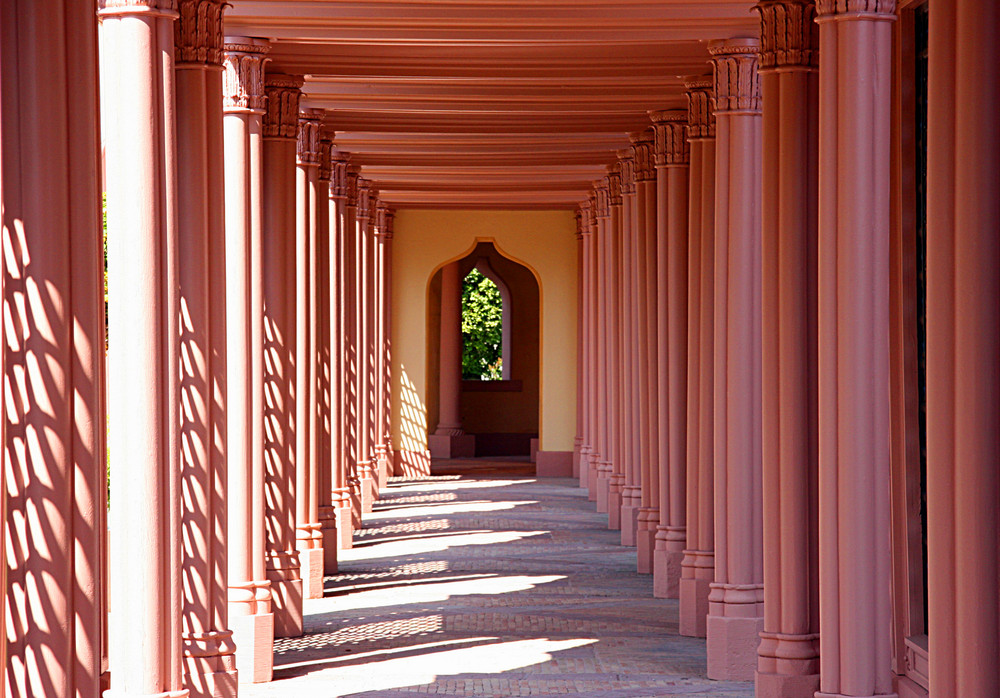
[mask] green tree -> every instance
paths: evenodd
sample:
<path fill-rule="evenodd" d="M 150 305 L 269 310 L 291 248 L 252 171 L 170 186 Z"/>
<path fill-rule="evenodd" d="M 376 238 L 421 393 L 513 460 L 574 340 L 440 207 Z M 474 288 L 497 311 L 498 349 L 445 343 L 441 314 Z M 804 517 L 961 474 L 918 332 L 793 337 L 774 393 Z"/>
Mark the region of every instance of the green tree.
<path fill-rule="evenodd" d="M 474 268 L 463 281 L 462 298 L 462 336 L 463 340 L 462 371 L 463 379 L 499 380 L 502 376 L 502 299 L 496 284 Z"/>

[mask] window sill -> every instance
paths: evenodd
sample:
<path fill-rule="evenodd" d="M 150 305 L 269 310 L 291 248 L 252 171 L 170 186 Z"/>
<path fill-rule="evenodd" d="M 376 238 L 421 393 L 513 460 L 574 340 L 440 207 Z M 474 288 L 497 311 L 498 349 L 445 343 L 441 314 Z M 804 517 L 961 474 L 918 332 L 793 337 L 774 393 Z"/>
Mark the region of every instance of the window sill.
<path fill-rule="evenodd" d="M 461 386 L 463 392 L 521 392 L 523 388 L 522 380 L 466 380 L 462 379 Z"/>

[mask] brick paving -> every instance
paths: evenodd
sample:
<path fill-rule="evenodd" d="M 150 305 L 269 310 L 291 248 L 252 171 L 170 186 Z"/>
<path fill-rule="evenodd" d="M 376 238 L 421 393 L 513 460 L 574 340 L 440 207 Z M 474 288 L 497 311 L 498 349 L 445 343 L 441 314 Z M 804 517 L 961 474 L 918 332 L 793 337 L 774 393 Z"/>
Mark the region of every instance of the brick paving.
<path fill-rule="evenodd" d="M 241 696 L 400 698 L 422 694 L 461 696 L 571 696 L 625 698 L 652 696 L 711 696 L 721 698 L 748 698 L 753 695 L 752 684 L 710 681 L 706 678 L 704 641 L 677 635 L 677 601 L 652 599 L 652 577 L 635 574 L 635 550 L 619 546 L 619 532 L 606 529 L 606 516 L 597 513 L 573 480 L 522 477 L 523 465 L 497 463 L 490 467 L 436 469 L 447 474 L 414 481 L 392 480 L 351 550 L 341 552 L 340 574 L 325 579 L 325 598 L 306 601 L 305 636 L 276 641 L 274 682 L 241 687 Z"/>

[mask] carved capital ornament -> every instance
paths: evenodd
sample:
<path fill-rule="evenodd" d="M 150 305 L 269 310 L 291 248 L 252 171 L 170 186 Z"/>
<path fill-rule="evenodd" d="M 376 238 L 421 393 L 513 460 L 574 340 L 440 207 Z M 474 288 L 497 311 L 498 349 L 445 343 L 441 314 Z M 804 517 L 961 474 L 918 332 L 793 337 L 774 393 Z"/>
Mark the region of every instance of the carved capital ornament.
<path fill-rule="evenodd" d="M 816 7 L 812 0 L 761 0 L 755 7 L 761 17 L 761 47 L 758 71 L 765 71 L 780 68 L 798 68 L 814 70 L 818 67 L 818 26 L 815 21 Z"/>
<path fill-rule="evenodd" d="M 714 67 L 715 87 L 715 114 L 737 113 L 759 114 L 761 110 L 761 95 L 759 74 L 757 69 L 760 44 L 756 39 L 731 39 L 726 41 L 714 42 L 709 47 Z"/>
<path fill-rule="evenodd" d="M 319 165 L 321 129 L 323 110 L 309 110 L 299 115 L 296 153 L 298 164 L 307 165 Z"/>
<path fill-rule="evenodd" d="M 636 181 L 641 182 L 655 181 L 656 177 L 654 147 L 655 133 L 651 128 L 644 131 L 632 134 L 630 138 L 632 145 Z"/>
<path fill-rule="evenodd" d="M 98 7 L 98 16 L 105 17 L 130 15 L 163 16 L 176 18 L 178 14 L 178 0 L 99 0 Z"/>
<path fill-rule="evenodd" d="M 690 148 L 687 136 L 689 113 L 683 110 L 664 110 L 650 113 L 650 117 L 654 123 L 655 146 L 655 163 L 657 167 L 688 165 L 690 160 Z"/>
<path fill-rule="evenodd" d="M 331 140 L 327 139 L 322 139 L 319 144 L 318 157 L 318 180 L 329 182 L 331 181 L 333 165 L 332 158 L 333 144 Z"/>
<path fill-rule="evenodd" d="M 608 202 L 610 206 L 621 206 L 623 203 L 620 167 L 620 160 L 613 170 L 607 174 L 605 178 L 608 192 Z"/>
<path fill-rule="evenodd" d="M 302 77 L 279 74 L 266 74 L 264 82 L 265 92 L 267 98 L 266 111 L 263 118 L 263 137 L 268 138 L 276 138 L 293 139 L 297 138 L 299 116 L 298 109 L 303 81 Z"/>
<path fill-rule="evenodd" d="M 817 0 L 817 21 L 827 21 L 831 19 L 859 19 L 895 21 L 897 0 Z"/>
<path fill-rule="evenodd" d="M 714 85 L 712 76 L 701 76 L 685 79 L 686 94 L 688 102 L 688 139 L 708 139 L 715 138 L 716 133 L 715 110 L 713 89 Z"/>
<path fill-rule="evenodd" d="M 266 41 L 249 38 L 238 38 L 225 42 L 223 49 L 223 107 L 225 112 L 247 112 L 264 113 L 266 106 L 264 83 L 264 67 L 270 47 Z"/>
<path fill-rule="evenodd" d="M 610 201 L 608 187 L 607 178 L 603 178 L 605 179 L 598 183 L 594 191 L 595 197 L 595 204 L 594 209 L 596 218 L 606 218 L 610 216 Z"/>
<path fill-rule="evenodd" d="M 592 199 L 580 203 L 577 211 L 578 221 L 578 234 L 583 236 L 591 234 L 592 217 L 593 213 L 592 206 Z"/>
<path fill-rule="evenodd" d="M 175 60 L 176 64 L 201 64 L 219 67 L 222 63 L 223 41 L 222 13 L 226 5 L 222 0 L 180 0 L 177 4 L 179 14 L 178 19 L 174 24 Z"/>
<path fill-rule="evenodd" d="M 622 195 L 635 194 L 635 176 L 636 178 L 635 165 L 632 148 L 618 151 L 618 159 L 617 167 L 620 174 L 621 190 Z"/>
<path fill-rule="evenodd" d="M 333 148 L 331 155 L 330 196 L 338 198 L 347 198 L 348 192 L 348 163 L 349 155 Z"/>

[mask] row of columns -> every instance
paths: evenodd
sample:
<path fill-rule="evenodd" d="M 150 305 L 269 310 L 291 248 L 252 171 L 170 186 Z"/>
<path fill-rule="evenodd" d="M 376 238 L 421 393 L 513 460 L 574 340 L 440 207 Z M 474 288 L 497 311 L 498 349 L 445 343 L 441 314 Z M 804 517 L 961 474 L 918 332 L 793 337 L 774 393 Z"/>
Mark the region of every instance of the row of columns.
<path fill-rule="evenodd" d="M 271 680 L 274 638 L 302 634 L 303 599 L 321 597 L 323 576 L 335 572 L 337 559 L 390 473 L 389 408 L 389 277 L 392 212 L 349 167 L 323 127 L 324 112 L 299 111 L 302 77 L 264 72 L 268 42 L 250 38 L 222 39 L 222 0 L 108 0 L 100 4 L 99 24 L 80 2 L 6 2 L 0 12 L 4 267 L 4 412 L 6 695 L 17 696 L 117 695 L 235 697 L 238 683 Z M 107 216 L 107 329 L 102 302 L 101 124 Z M 115 469 L 105 472 L 109 450 Z"/>
<path fill-rule="evenodd" d="M 679 599 L 680 633 L 706 637 L 710 678 L 755 680 L 760 696 L 889 696 L 894 692 L 890 597 L 889 298 L 891 30 L 894 2 L 760 1 L 761 38 L 720 41 L 710 45 L 713 76 L 686 81 L 689 110 L 651 113 L 656 141 L 656 214 L 641 214 L 640 136 L 579 208 L 581 289 L 579 478 L 626 544 L 638 545 L 638 572 L 653 572 L 655 596 Z M 986 172 L 996 164 L 997 138 L 971 115 L 996 106 L 996 73 L 972 77 L 988 58 L 999 28 L 995 8 L 971 1 L 931 12 L 931 84 L 928 252 L 928 433 L 930 669 L 932 695 L 990 695 L 999 684 L 989 655 L 997 640 L 996 550 L 961 542 L 994 538 L 970 531 L 993 531 L 1000 492 L 989 458 L 995 453 L 997 405 L 987 377 L 958 368 L 996 362 L 995 269 L 996 212 Z M 651 557 L 646 506 L 658 511 Z M 655 386 L 655 404 L 644 406 L 643 385 Z M 625 478 L 622 512 L 617 514 L 619 472 Z M 977 569 L 970 579 L 958 572 L 965 564 Z M 647 452 L 643 433 L 656 435 Z M 646 346 L 656 361 L 643 361 Z"/>

